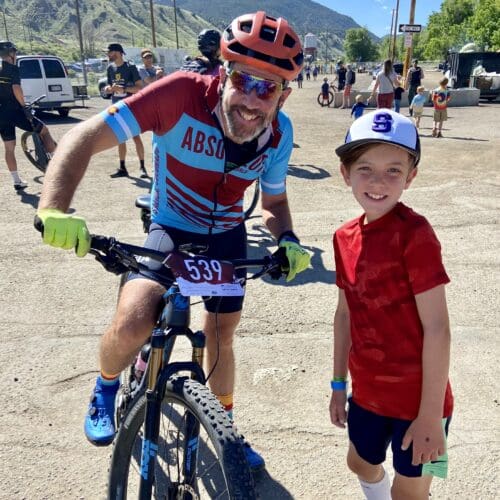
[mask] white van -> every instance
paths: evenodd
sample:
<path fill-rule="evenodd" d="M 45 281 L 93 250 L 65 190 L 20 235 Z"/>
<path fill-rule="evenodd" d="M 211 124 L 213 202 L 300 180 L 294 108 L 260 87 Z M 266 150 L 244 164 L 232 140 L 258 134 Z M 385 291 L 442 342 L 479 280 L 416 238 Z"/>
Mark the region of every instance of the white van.
<path fill-rule="evenodd" d="M 25 99 L 29 103 L 41 95 L 46 95 L 46 98 L 38 103 L 37 108 L 45 110 L 57 110 L 62 117 L 68 116 L 70 109 L 75 107 L 75 100 L 74 91 L 63 61 L 59 58 L 55 56 L 39 55 L 22 55 L 17 57 L 17 64 L 20 71 L 21 85 Z"/>

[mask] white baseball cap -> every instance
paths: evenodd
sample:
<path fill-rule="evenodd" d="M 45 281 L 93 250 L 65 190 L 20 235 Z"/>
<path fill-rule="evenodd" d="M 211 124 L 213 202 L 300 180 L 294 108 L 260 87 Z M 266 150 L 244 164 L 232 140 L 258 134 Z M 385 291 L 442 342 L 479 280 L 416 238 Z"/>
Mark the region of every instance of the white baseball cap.
<path fill-rule="evenodd" d="M 381 108 L 366 114 L 354 121 L 349 130 L 346 136 L 344 144 L 335 150 L 337 155 L 340 156 L 362 145 L 370 143 L 385 143 L 394 145 L 406 150 L 415 157 L 415 166 L 420 161 L 420 144 L 418 132 L 413 122 L 409 119 L 401 114 L 388 109 Z"/>

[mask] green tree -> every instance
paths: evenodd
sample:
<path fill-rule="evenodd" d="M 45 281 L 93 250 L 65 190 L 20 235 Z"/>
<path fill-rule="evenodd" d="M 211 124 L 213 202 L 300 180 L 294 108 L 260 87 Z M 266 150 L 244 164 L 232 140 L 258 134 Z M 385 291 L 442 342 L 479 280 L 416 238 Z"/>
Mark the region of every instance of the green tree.
<path fill-rule="evenodd" d="M 346 54 L 346 58 L 351 61 L 355 61 L 359 60 L 366 61 L 372 61 L 378 59 L 378 46 L 372 41 L 366 28 L 356 28 L 347 30 L 344 42 L 344 49 Z"/>
<path fill-rule="evenodd" d="M 500 0 L 479 0 L 471 20 L 469 33 L 474 42 L 484 49 L 487 47 L 490 50 L 500 50 Z"/>

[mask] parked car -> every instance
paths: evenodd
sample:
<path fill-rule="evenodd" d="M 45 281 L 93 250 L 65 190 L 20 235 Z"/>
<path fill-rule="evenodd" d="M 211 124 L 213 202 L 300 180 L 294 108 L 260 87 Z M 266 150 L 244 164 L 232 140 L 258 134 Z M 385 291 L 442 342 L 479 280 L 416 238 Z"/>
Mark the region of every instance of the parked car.
<path fill-rule="evenodd" d="M 81 85 L 74 89 L 67 73 L 66 68 L 63 62 L 59 57 L 47 55 L 22 55 L 17 58 L 17 64 L 20 71 L 21 85 L 26 102 L 31 102 L 41 95 L 47 96 L 37 104 L 35 109 L 50 110 L 48 111 L 56 110 L 62 117 L 67 117 L 72 108 L 77 107 L 75 103 L 75 92 L 77 92 L 79 100 L 87 98 L 86 91 Z"/>

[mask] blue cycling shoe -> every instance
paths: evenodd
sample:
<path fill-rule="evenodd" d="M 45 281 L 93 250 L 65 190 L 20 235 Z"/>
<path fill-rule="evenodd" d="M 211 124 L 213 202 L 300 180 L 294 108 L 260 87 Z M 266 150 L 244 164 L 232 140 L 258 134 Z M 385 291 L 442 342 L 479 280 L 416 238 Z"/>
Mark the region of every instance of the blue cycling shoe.
<path fill-rule="evenodd" d="M 119 379 L 112 385 L 104 385 L 100 376 L 96 379 L 96 385 L 92 393 L 88 410 L 85 418 L 84 427 L 84 431 L 87 438 L 94 446 L 108 446 L 113 442 L 115 434 L 115 398 L 120 385 Z"/>
<path fill-rule="evenodd" d="M 251 472 L 257 472 L 265 468 L 265 461 L 261 455 L 254 450 L 248 442 L 244 439 L 244 450 L 247 461 L 250 468 Z"/>

